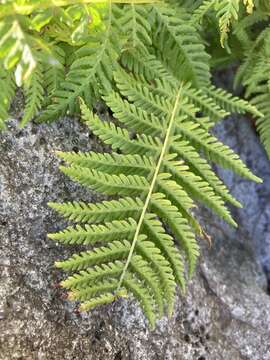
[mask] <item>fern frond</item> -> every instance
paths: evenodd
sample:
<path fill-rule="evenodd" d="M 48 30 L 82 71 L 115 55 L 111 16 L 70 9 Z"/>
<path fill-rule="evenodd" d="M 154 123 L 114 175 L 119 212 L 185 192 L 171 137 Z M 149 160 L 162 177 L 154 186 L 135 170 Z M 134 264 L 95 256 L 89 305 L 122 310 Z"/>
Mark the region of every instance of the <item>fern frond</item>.
<path fill-rule="evenodd" d="M 170 228 L 178 240 L 181 246 L 184 250 L 188 260 L 189 269 L 189 273 L 190 277 L 193 274 L 198 256 L 199 256 L 199 248 L 197 243 L 188 225 L 187 220 L 180 215 L 178 211 L 177 207 L 173 206 L 169 200 L 167 200 L 165 195 L 161 193 L 155 193 L 151 202 L 151 207 L 158 215 Z"/>
<path fill-rule="evenodd" d="M 162 75 L 166 73 L 170 80 L 168 84 L 159 78 L 149 80 L 143 76 L 139 78 L 119 69 L 115 73 L 116 90 L 105 92 L 104 99 L 115 115 L 116 121 L 103 121 L 91 112 L 85 103 L 81 101 L 82 116 L 88 126 L 98 138 L 111 147 L 111 153 L 61 153 L 57 154 L 69 164 L 60 168 L 63 172 L 78 182 L 104 194 L 117 196 L 117 199 L 94 204 L 86 204 L 82 202 L 60 204 L 50 203 L 52 207 L 71 220 L 83 223 L 85 225 L 68 226 L 65 230 L 49 235 L 50 239 L 70 244 L 84 244 L 97 246 L 79 254 L 75 254 L 69 259 L 57 263 L 57 267 L 76 272 L 61 283 L 71 291 L 70 299 L 82 301 L 81 309 L 87 309 L 98 304 L 115 300 L 122 293 L 131 295 L 137 299 L 151 325 L 165 313 L 172 314 L 175 299 L 176 285 L 185 290 L 186 267 L 189 275 L 193 274 L 199 253 L 199 247 L 194 233 L 202 234 L 202 230 L 191 211 L 197 201 L 209 207 L 229 223 L 236 225 L 225 205 L 225 201 L 240 205 L 229 193 L 226 187 L 213 172 L 207 161 L 199 155 L 201 151 L 210 159 L 254 180 L 258 180 L 231 150 L 207 132 L 210 122 L 215 121 L 226 113 L 211 97 L 188 86 L 166 71 L 161 62 L 145 56 L 156 66 L 153 72 L 146 70 L 145 75 L 150 76 L 160 67 Z M 202 109 L 215 120 L 206 120 L 205 126 L 201 126 L 199 118 L 194 124 L 197 108 Z M 131 61 L 129 65 L 133 68 L 136 63 Z M 198 106 L 192 106 L 197 100 Z"/>
<path fill-rule="evenodd" d="M 216 3 L 216 0 L 205 0 L 194 10 L 193 15 L 190 21 L 193 25 L 195 25 L 201 23 L 201 22 L 208 11 L 212 8 L 213 8 Z"/>
<path fill-rule="evenodd" d="M 139 214 L 143 207 L 143 203 L 140 198 L 135 198 L 125 197 L 118 200 L 104 201 L 100 203 L 93 204 L 91 203 L 87 204 L 83 202 L 58 203 L 48 203 L 49 206 L 70 220 L 77 222 L 86 223 L 95 223 L 106 222 L 116 220 L 122 220 L 131 217 L 135 218 Z"/>
<path fill-rule="evenodd" d="M 169 64 L 175 75 L 184 81 L 189 81 L 195 85 L 200 85 L 208 83 L 210 79 L 210 75 L 208 63 L 209 58 L 194 26 L 189 23 L 186 18 L 181 18 L 181 14 L 177 14 L 177 11 L 173 8 L 166 7 L 166 6 L 157 4 L 152 6 L 154 15 L 156 20 L 155 44 L 158 47 Z"/>
<path fill-rule="evenodd" d="M 123 14 L 119 21 L 119 25 L 122 29 L 124 34 L 128 37 L 128 40 L 126 46 L 129 50 L 132 49 L 138 48 L 145 53 L 148 53 L 147 47 L 151 45 L 152 41 L 150 36 L 151 28 L 148 20 L 149 12 L 147 6 L 140 6 L 135 4 L 135 2 L 131 2 L 131 5 L 125 6 L 123 10 Z"/>
<path fill-rule="evenodd" d="M 221 107 L 230 113 L 236 113 L 240 114 L 249 113 L 255 116 L 256 117 L 261 117 L 263 116 L 261 112 L 254 106 L 249 102 L 236 96 L 234 96 L 223 89 L 219 88 L 217 88 L 212 85 L 213 86 L 204 88 L 204 92 L 205 92 L 214 99 L 219 105 Z"/>
<path fill-rule="evenodd" d="M 173 179 L 182 186 L 186 190 L 188 194 L 196 200 L 209 207 L 214 211 L 221 217 L 223 218 L 229 223 L 234 226 L 236 226 L 235 222 L 232 218 L 221 197 L 215 193 L 214 189 L 206 182 L 201 179 L 200 177 L 189 171 L 188 167 L 176 161 L 168 161 L 166 164 L 166 168 L 169 172 L 173 174 Z"/>
<path fill-rule="evenodd" d="M 57 233 L 51 234 L 47 234 L 49 238 L 54 240 L 68 244 L 82 244 L 86 245 L 89 244 L 93 245 L 97 242 L 107 242 L 111 241 L 115 238 L 120 239 L 128 239 L 133 236 L 136 229 L 136 222 L 131 218 L 127 220 L 115 220 L 111 222 L 105 222 L 104 225 L 86 225 L 82 228 L 79 224 L 75 227 L 69 227 L 62 231 Z"/>
<path fill-rule="evenodd" d="M 147 191 L 149 185 L 147 181 L 144 177 L 137 175 L 127 175 L 123 174 L 117 175 L 113 175 L 91 169 L 83 168 L 72 166 L 74 167 L 59 167 L 65 174 L 69 176 L 83 185 L 91 187 L 95 189 L 96 191 L 103 192 L 108 195 L 112 195 L 116 194 L 123 195 L 131 195 L 129 194 L 138 195 Z"/>
<path fill-rule="evenodd" d="M 44 80 L 44 87 L 46 88 L 47 94 L 50 98 L 51 98 L 60 87 L 63 82 L 64 82 L 65 76 L 65 64 L 66 60 L 65 57 L 66 55 L 62 48 L 56 45 L 54 47 L 54 57 L 56 61 L 57 59 L 57 63 L 50 64 L 50 63 L 45 65 L 44 68 L 44 74 L 43 72 Z"/>
<path fill-rule="evenodd" d="M 269 158 L 270 158 L 270 115 L 269 117 L 270 111 L 270 92 L 269 87 L 265 85 L 261 88 L 261 93 L 257 94 L 252 100 L 252 102 L 264 115 L 263 117 L 258 119 L 256 123 L 260 134 L 261 140 L 264 145 L 264 146 Z"/>
<path fill-rule="evenodd" d="M 24 87 L 24 91 L 26 99 L 26 103 L 23 117 L 21 121 L 21 128 L 30 121 L 37 115 L 43 104 L 44 98 L 43 75 L 42 67 L 41 64 L 38 64 L 35 70 L 32 74 L 28 82 Z"/>
<path fill-rule="evenodd" d="M 179 154 L 195 175 L 200 177 L 213 188 L 214 191 L 226 201 L 232 203 L 234 206 L 241 207 L 241 204 L 231 195 L 226 187 L 213 171 L 210 166 L 205 159 L 199 156 L 198 152 L 191 146 L 189 145 L 187 141 L 179 141 L 173 143 L 172 147 L 177 154 Z"/>
<path fill-rule="evenodd" d="M 189 140 L 192 145 L 198 150 L 202 150 L 207 158 L 215 162 L 223 167 L 230 169 L 234 171 L 240 175 L 259 183 L 263 181 L 253 174 L 251 172 L 242 161 L 237 154 L 234 153 L 232 149 L 225 145 L 221 143 L 213 136 L 208 133 L 197 124 L 192 123 L 187 121 L 185 122 L 181 122 L 177 128 L 179 133 Z"/>
<path fill-rule="evenodd" d="M 94 248 L 90 251 L 82 252 L 79 254 L 75 254 L 68 259 L 62 262 L 56 262 L 56 266 L 67 271 L 71 271 L 87 269 L 93 265 L 103 264 L 108 262 L 111 260 L 120 260 L 126 257 L 130 250 L 130 242 L 124 240 L 122 241 L 114 241 L 110 242 L 107 246 L 103 246 Z"/>
<path fill-rule="evenodd" d="M 238 19 L 239 5 L 239 1 L 241 0 L 222 0 L 218 2 L 216 6 L 217 10 L 217 16 L 219 19 L 219 24 L 221 35 L 221 39 L 220 39 L 222 47 L 224 47 L 225 41 L 227 38 L 230 27 L 232 21 Z"/>
<path fill-rule="evenodd" d="M 91 152 L 87 153 L 77 152 L 79 153 L 71 152 L 57 152 L 57 155 L 65 160 L 67 163 L 82 167 L 89 168 L 89 169 L 94 168 L 100 171 L 105 171 L 110 174 L 119 174 L 128 172 L 131 176 L 133 174 L 142 175 L 146 175 L 154 169 L 155 165 L 154 160 L 151 158 L 137 154 L 124 155 L 115 153 L 101 153 Z"/>
<path fill-rule="evenodd" d="M 270 32 L 270 27 L 266 27 L 253 42 L 251 48 L 246 51 L 246 57 L 245 61 L 238 71 L 237 78 L 237 83 L 240 79 L 246 87 L 245 94 L 246 97 L 251 99 L 250 103 L 257 108 L 261 116 L 257 116 L 256 124 L 263 144 L 269 157 L 270 157 L 270 125 L 269 116 L 270 82 L 270 78 L 269 74 L 270 68 L 269 56 L 270 52 L 269 46 Z"/>
<path fill-rule="evenodd" d="M 105 32 L 101 32 L 95 39 L 90 41 L 81 47 L 75 52 L 74 59 L 66 76 L 65 81 L 61 82 L 60 87 L 54 92 L 53 101 L 40 117 L 40 121 L 46 121 L 55 119 L 67 112 L 70 114 L 74 113 L 78 108 L 78 97 L 82 96 L 88 105 L 91 106 L 96 96 L 97 89 L 92 85 L 97 84 L 99 88 L 109 90 L 111 87 L 112 72 L 117 63 L 116 61 L 119 57 L 121 36 L 117 32 L 117 26 L 115 25 L 115 12 L 118 11 L 109 1 L 108 19 Z"/>

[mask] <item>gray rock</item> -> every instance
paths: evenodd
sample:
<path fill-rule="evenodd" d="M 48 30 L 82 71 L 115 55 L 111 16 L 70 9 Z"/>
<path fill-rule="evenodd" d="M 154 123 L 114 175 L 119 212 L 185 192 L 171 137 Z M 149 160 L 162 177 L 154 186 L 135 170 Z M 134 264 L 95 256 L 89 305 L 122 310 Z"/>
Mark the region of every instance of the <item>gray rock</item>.
<path fill-rule="evenodd" d="M 270 192 L 269 179 L 270 166 L 251 126 L 245 119 L 228 119 L 217 129 L 218 135 L 235 148 L 259 176 L 265 177 L 264 185 L 256 185 L 218 169 L 236 195 L 244 204 L 244 210 L 232 210 L 240 227 L 235 231 L 204 209 L 199 214 L 214 242 L 211 248 L 201 239 L 202 255 L 195 276 L 189 284 L 186 296 L 181 296 L 177 299 L 174 315 L 170 320 L 162 319 L 154 331 L 150 331 L 138 306 L 131 300 L 121 300 L 86 314 L 77 314 L 75 305 L 64 300 L 62 290 L 55 287 L 62 275 L 52 266 L 57 259 L 66 257 L 77 249 L 64 247 L 47 239 L 46 234 L 65 227 L 65 222 L 46 206 L 47 201 L 81 199 L 88 201 L 95 200 L 101 197 L 75 184 L 58 171 L 59 162 L 56 158 L 54 150 L 77 150 L 102 149 L 86 128 L 74 121 L 66 119 L 50 125 L 29 125 L 22 130 L 17 129 L 15 120 L 10 123 L 9 131 L 0 135 L 0 189 L 1 193 L 0 214 L 0 265 L 1 269 L 0 292 L 0 359 L 67 360 L 205 360 L 237 359 L 270 360 L 270 298 L 266 291 L 266 283 L 259 266 L 262 262 L 266 268 L 269 263 L 269 218 L 270 214 L 269 201 Z"/>

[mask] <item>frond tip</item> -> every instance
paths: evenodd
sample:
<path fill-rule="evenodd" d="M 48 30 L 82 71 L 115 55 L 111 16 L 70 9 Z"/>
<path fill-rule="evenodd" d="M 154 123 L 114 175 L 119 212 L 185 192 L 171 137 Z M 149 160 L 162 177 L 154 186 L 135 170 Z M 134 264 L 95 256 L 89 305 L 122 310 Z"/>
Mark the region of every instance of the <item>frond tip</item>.
<path fill-rule="evenodd" d="M 91 204 L 82 202 L 54 203 L 48 204 L 69 220 L 80 223 L 53 234 L 49 234 L 50 239 L 67 244 L 84 244 L 91 248 L 55 264 L 58 268 L 74 273 L 60 284 L 70 290 L 69 299 L 81 301 L 81 310 L 88 310 L 96 306 L 113 302 L 120 296 L 132 295 L 141 306 L 151 326 L 165 314 L 171 315 L 173 311 L 177 284 L 184 292 L 186 280 L 194 272 L 199 254 L 199 247 L 195 235 L 204 233 L 191 211 L 195 205 L 195 201 L 207 206 L 229 223 L 236 225 L 225 205 L 227 201 L 237 206 L 241 206 L 218 177 L 213 172 L 206 158 L 231 169 L 253 180 L 258 180 L 246 167 L 234 152 L 208 133 L 208 125 L 227 112 L 223 108 L 221 101 L 217 102 L 211 91 L 219 98 L 220 94 L 211 88 L 209 95 L 197 92 L 190 86 L 171 76 L 170 87 L 158 78 L 150 81 L 146 78 L 139 79 L 123 69 L 118 69 L 114 76 L 117 90 L 103 96 L 118 122 L 104 121 L 90 111 L 84 102 L 80 99 L 82 117 L 95 135 L 113 150 L 107 153 L 88 152 L 90 153 L 59 152 L 58 156 L 65 160 L 68 165 L 59 167 L 64 173 L 83 185 L 88 186 L 103 194 L 112 195 L 113 199 Z M 193 122 L 196 117 L 191 109 L 196 100 L 196 108 L 213 117 L 203 125 L 203 121 Z M 245 104 L 228 96 L 224 99 L 226 107 L 244 111 Z M 162 76 L 166 73 L 166 69 L 159 64 Z"/>

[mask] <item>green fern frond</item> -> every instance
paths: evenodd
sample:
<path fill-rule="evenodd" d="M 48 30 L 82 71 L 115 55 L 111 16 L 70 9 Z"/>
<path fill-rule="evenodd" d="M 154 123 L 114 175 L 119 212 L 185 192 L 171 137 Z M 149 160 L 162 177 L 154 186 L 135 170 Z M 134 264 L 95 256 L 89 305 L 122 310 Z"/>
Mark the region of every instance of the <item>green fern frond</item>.
<path fill-rule="evenodd" d="M 216 0 L 205 0 L 194 10 L 193 15 L 190 21 L 193 25 L 194 25 L 200 24 L 204 17 L 210 9 L 214 7 L 216 3 Z"/>
<path fill-rule="evenodd" d="M 222 47 L 224 47 L 225 41 L 227 38 L 230 27 L 232 21 L 238 19 L 239 5 L 240 0 L 222 0 L 218 2 L 217 2 L 216 6 L 217 12 L 217 16 L 219 19 L 219 24 L 221 36 L 221 39 L 220 39 Z"/>
<path fill-rule="evenodd" d="M 270 123 L 269 119 L 270 101 L 270 78 L 269 74 L 270 68 L 269 56 L 270 52 L 269 44 L 270 34 L 270 29 L 268 26 L 252 44 L 251 48 L 253 52 L 249 50 L 246 53 L 246 60 L 241 68 L 239 68 L 238 79 L 241 79 L 246 87 L 245 94 L 247 98 L 251 98 L 250 104 L 257 108 L 260 113 L 260 117 L 257 116 L 256 124 L 263 144 L 269 157 L 270 157 Z"/>
<path fill-rule="evenodd" d="M 230 27 L 233 21 L 238 20 L 239 18 L 239 13 L 241 1 L 239 0 L 218 0 L 220 1 L 216 1 L 216 5 L 215 7 L 217 12 L 216 14 L 219 20 L 219 24 L 221 36 L 221 39 L 220 39 L 222 47 L 224 47 L 228 36 L 228 32 L 230 31 Z M 251 14 L 253 12 L 254 4 L 253 0 L 243 0 L 242 2 L 246 8 L 246 10 L 247 14 Z"/>
<path fill-rule="evenodd" d="M 214 87 L 215 86 L 210 86 L 212 87 L 208 87 L 204 88 L 204 92 L 205 92 L 214 99 L 219 105 L 221 107 L 230 113 L 236 113 L 240 114 L 249 113 L 255 116 L 256 117 L 261 117 L 263 116 L 261 112 L 254 106 L 249 102 L 236 96 L 234 96 L 223 89 Z"/>
<path fill-rule="evenodd" d="M 49 205 L 68 219 L 85 225 L 68 226 L 65 230 L 49 235 L 51 239 L 65 243 L 91 245 L 91 249 L 75 255 L 68 259 L 57 263 L 58 267 L 75 273 L 62 282 L 63 286 L 71 290 L 70 299 L 82 301 L 82 310 L 91 308 L 95 305 L 112 302 L 121 294 L 133 295 L 141 305 L 151 325 L 165 313 L 172 315 L 175 300 L 176 284 L 185 289 L 186 272 L 191 276 L 194 271 L 199 252 L 199 247 L 194 233 L 203 234 L 200 226 L 192 213 L 194 201 L 198 201 L 209 207 L 232 225 L 236 225 L 225 205 L 225 200 L 239 207 L 240 203 L 230 195 L 226 187 L 214 173 L 206 160 L 199 153 L 203 152 L 208 158 L 253 180 L 259 180 L 245 166 L 236 154 L 207 132 L 207 127 L 193 122 L 196 115 L 190 106 L 198 99 L 196 108 L 207 112 L 210 123 L 227 114 L 222 107 L 216 104 L 215 98 L 197 91 L 168 74 L 170 81 L 168 85 L 159 78 L 149 81 L 143 76 L 139 78 L 119 69 L 114 74 L 117 89 L 104 94 L 104 100 L 113 112 L 120 126 L 114 121 L 103 121 L 91 112 L 81 100 L 82 117 L 95 136 L 111 147 L 111 153 L 57 153 L 67 164 L 60 169 L 73 179 L 104 194 L 117 196 L 117 199 L 91 204 L 80 202 L 61 204 L 53 203 Z M 160 69 L 163 65 L 151 57 L 150 61 Z M 167 70 L 163 68 L 160 74 L 165 74 Z M 131 68 L 136 63 L 131 61 Z"/>
<path fill-rule="evenodd" d="M 64 82 L 65 76 L 65 65 L 66 59 L 65 57 L 66 55 L 63 49 L 62 50 L 59 46 L 55 45 L 54 48 L 54 56 L 55 60 L 53 64 L 49 63 L 44 66 L 44 74 L 43 72 L 44 80 L 44 86 L 46 89 L 47 95 L 51 98 L 54 94 L 60 87 L 62 82 Z"/>
<path fill-rule="evenodd" d="M 209 63 L 209 58 L 195 28 L 187 20 L 187 18 L 181 18 L 181 13 L 177 13 L 176 9 L 167 7 L 162 5 L 153 5 L 152 8 L 153 15 L 156 19 L 154 40 L 156 47 L 158 47 L 162 55 L 166 60 L 176 76 L 183 81 L 189 81 L 195 85 L 200 85 L 208 83 L 210 79 Z"/>
<path fill-rule="evenodd" d="M 80 153 L 70 152 L 72 153 L 57 152 L 57 155 L 62 158 L 67 162 L 71 164 L 91 169 L 93 167 L 98 170 L 113 174 L 119 174 L 127 172 L 131 175 L 133 174 L 142 175 L 146 175 L 153 170 L 155 165 L 153 160 L 145 156 L 141 156 L 137 154 L 131 155 L 133 154 L 128 155 L 104 153 L 103 154 L 94 152 L 84 153 Z"/>
<path fill-rule="evenodd" d="M 127 43 L 125 46 L 128 50 L 138 48 L 145 53 L 148 53 L 147 47 L 151 45 L 152 42 L 150 34 L 151 34 L 151 28 L 148 20 L 149 12 L 147 7 L 145 6 L 136 5 L 135 2 L 131 2 L 131 5 L 125 6 L 123 10 L 123 16 L 120 17 L 119 24 L 123 32 L 128 38 Z"/>
<path fill-rule="evenodd" d="M 270 115 L 269 117 L 270 111 L 270 91 L 269 86 L 264 85 L 261 89 L 261 93 L 260 93 L 253 97 L 252 102 L 264 115 L 262 118 L 258 119 L 256 123 L 260 134 L 261 140 L 264 145 L 264 146 L 269 158 L 270 158 Z"/>
<path fill-rule="evenodd" d="M 66 76 L 65 81 L 61 82 L 60 87 L 54 92 L 53 99 L 53 103 L 49 105 L 40 118 L 40 121 L 46 121 L 55 119 L 66 113 L 71 114 L 78 110 L 78 97 L 82 96 L 88 105 L 92 106 L 99 88 L 109 90 L 111 86 L 112 73 L 117 62 L 120 52 L 121 35 L 117 31 L 116 18 L 116 13 L 120 10 L 109 3 L 108 18 L 106 24 L 106 28 L 105 32 L 100 32 L 100 34 L 81 47 L 75 52 L 74 59 Z"/>
<path fill-rule="evenodd" d="M 35 117 L 37 115 L 43 104 L 44 98 L 43 75 L 42 67 L 41 64 L 37 64 L 35 71 L 32 74 L 28 82 L 24 87 L 24 90 L 26 101 L 23 118 L 22 118 L 20 126 L 22 127 Z"/>
<path fill-rule="evenodd" d="M 77 222 L 86 223 L 95 223 L 106 222 L 116 220 L 122 220 L 131 217 L 135 218 L 141 211 L 143 207 L 143 201 L 139 198 L 133 198 L 128 197 L 124 198 L 120 198 L 119 200 L 104 201 L 100 203 L 93 204 L 91 203 L 87 204 L 83 202 L 73 202 L 60 204 L 58 203 L 48 203 L 49 206 L 54 209 L 62 215 L 70 220 Z"/>
<path fill-rule="evenodd" d="M 107 242 L 111 241 L 115 238 L 120 239 L 127 239 L 135 233 L 136 227 L 136 223 L 131 217 L 127 220 L 114 220 L 111 222 L 106 222 L 100 225 L 89 225 L 87 224 L 83 227 L 79 225 L 75 227 L 68 227 L 63 231 L 56 233 L 48 235 L 51 239 L 68 244 L 73 244 L 73 243 L 86 245 L 93 244 L 97 242 Z"/>

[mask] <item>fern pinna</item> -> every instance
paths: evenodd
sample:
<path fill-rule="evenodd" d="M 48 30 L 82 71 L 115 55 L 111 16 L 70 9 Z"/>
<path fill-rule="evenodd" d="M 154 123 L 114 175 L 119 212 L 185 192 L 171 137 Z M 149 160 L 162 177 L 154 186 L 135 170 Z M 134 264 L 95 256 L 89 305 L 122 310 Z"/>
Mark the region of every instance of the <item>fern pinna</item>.
<path fill-rule="evenodd" d="M 90 246 L 90 250 L 73 255 L 69 259 L 55 263 L 62 270 L 75 272 L 60 284 L 69 290 L 69 299 L 82 301 L 80 309 L 87 310 L 101 304 L 110 303 L 119 296 L 131 294 L 138 300 L 151 326 L 165 313 L 172 315 L 177 285 L 184 291 L 186 275 L 192 276 L 199 253 L 199 247 L 195 237 L 196 232 L 200 235 L 202 231 L 192 212 L 195 200 L 205 204 L 231 224 L 236 225 L 225 205 L 225 201 L 240 206 L 212 170 L 205 157 L 250 179 L 261 181 L 252 174 L 233 151 L 209 134 L 208 129 L 213 123 L 208 117 L 196 116 L 199 110 L 210 114 L 215 121 L 219 115 L 223 117 L 225 112 L 206 92 L 194 90 L 191 85 L 173 77 L 157 59 L 150 55 L 145 57 L 142 65 L 136 64 L 136 58 L 129 54 L 129 71 L 119 67 L 114 74 L 116 89 L 104 95 L 104 100 L 119 122 L 104 121 L 90 111 L 81 100 L 82 117 L 95 135 L 112 148 L 112 152 L 104 153 L 57 153 L 70 165 L 61 167 L 62 171 L 76 181 L 106 195 L 113 195 L 117 198 L 93 204 L 80 202 L 50 203 L 50 206 L 69 219 L 85 225 L 68 226 L 65 230 L 49 235 L 51 239 L 68 244 L 81 244 Z M 224 102 L 241 106 L 241 101 L 224 96 Z M 211 89 L 218 96 L 220 92 Z M 194 106 L 194 101 L 202 107 Z M 137 69 L 141 75 L 136 77 Z M 163 79 L 157 77 L 158 72 Z"/>

